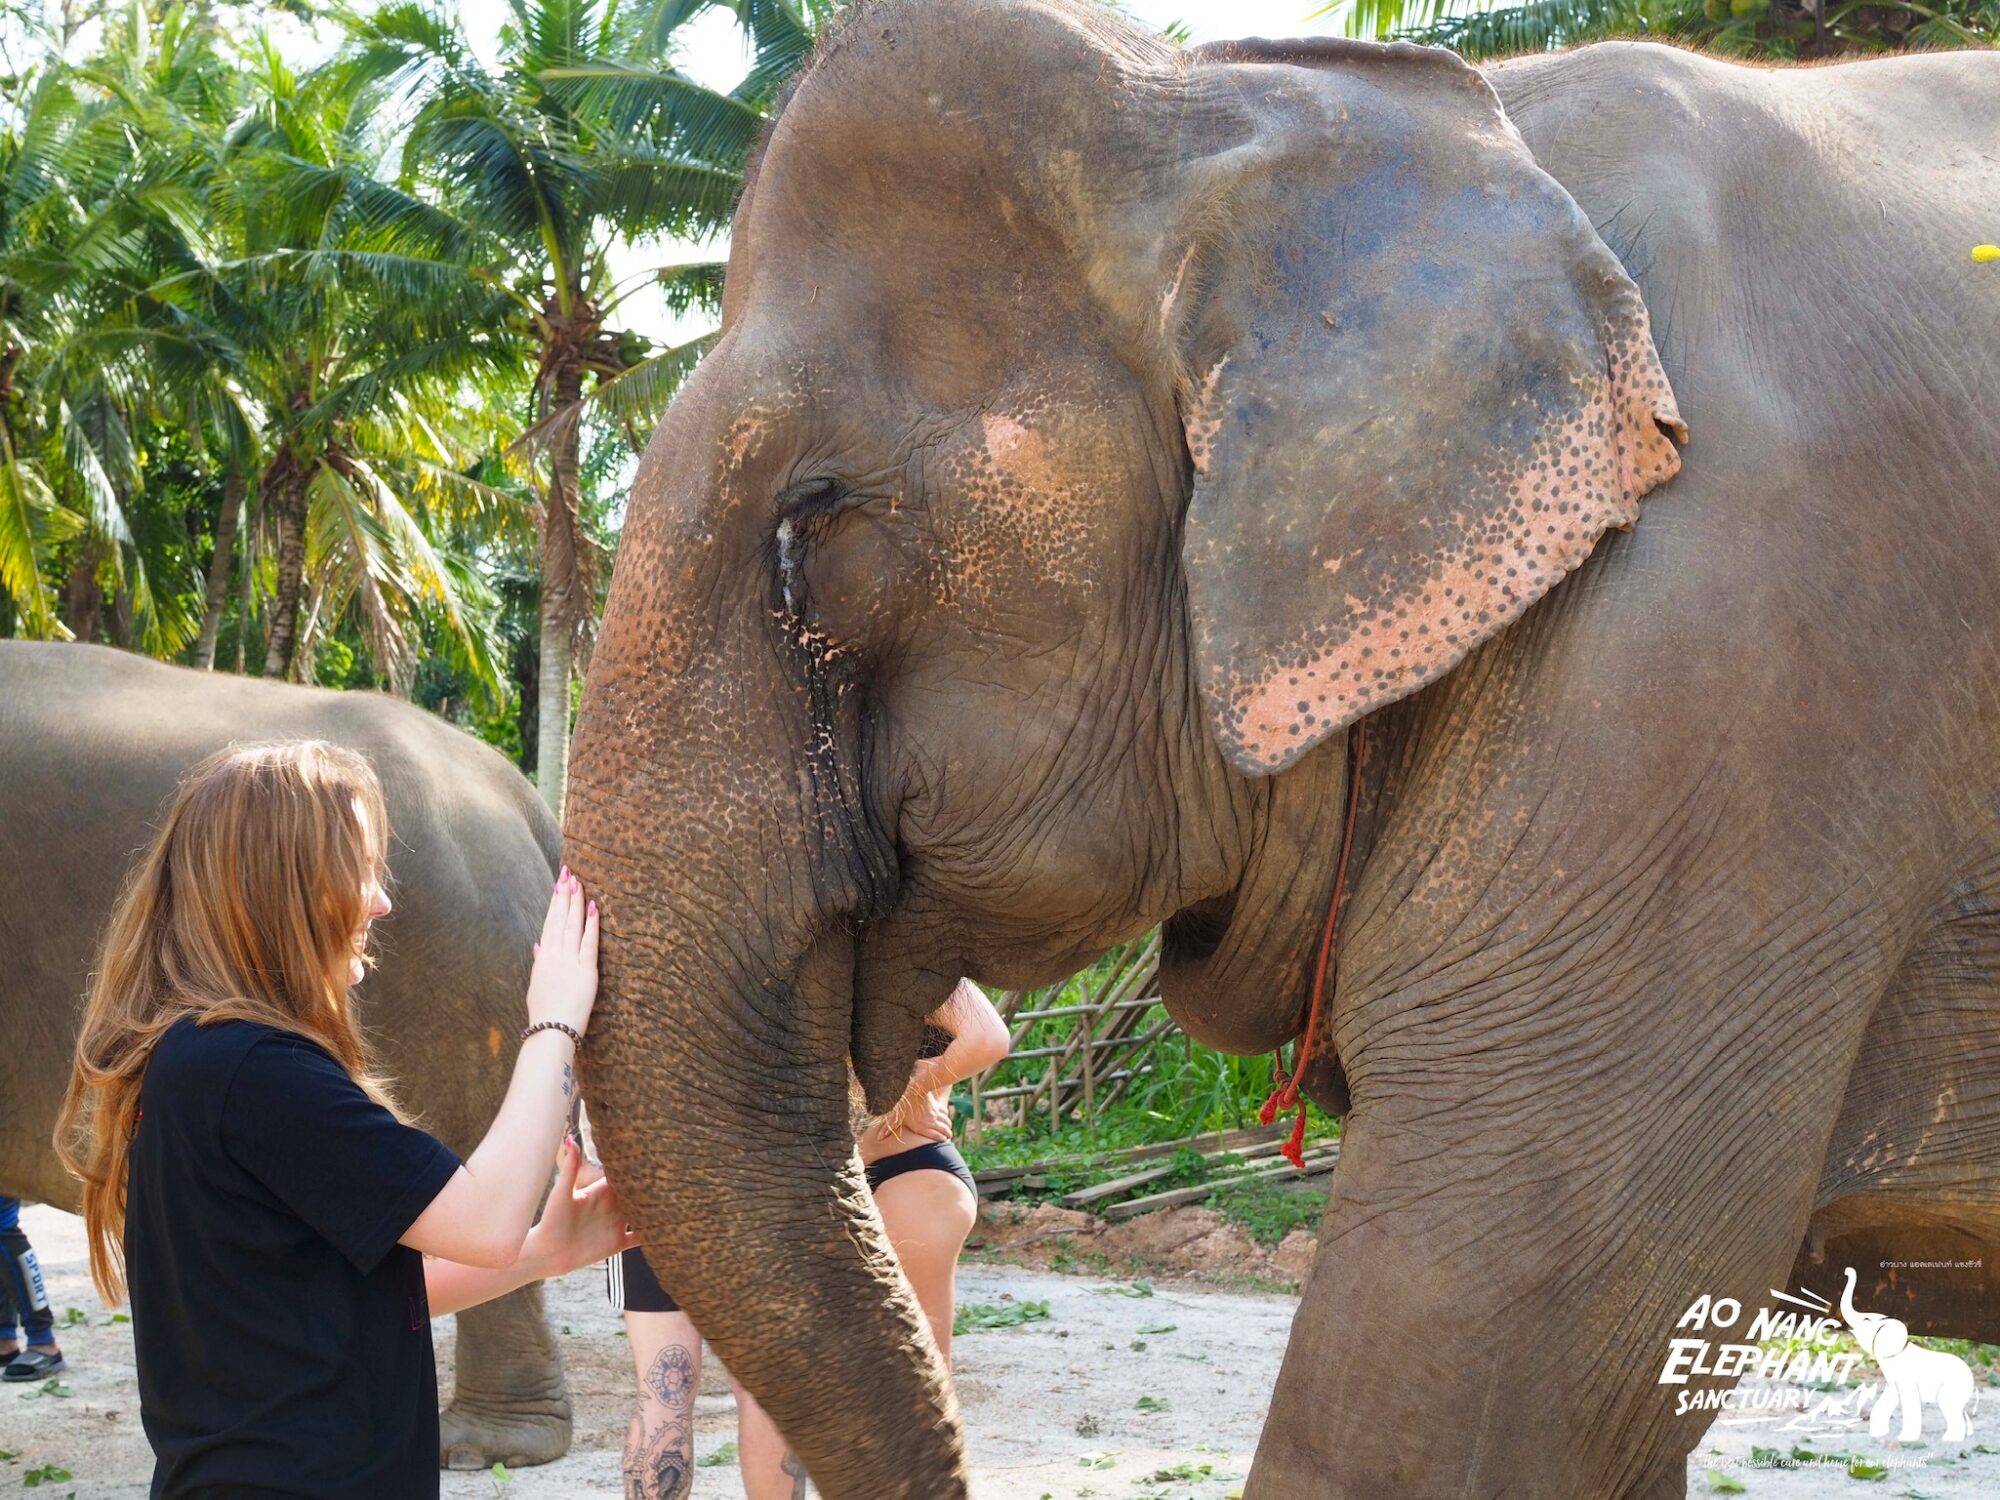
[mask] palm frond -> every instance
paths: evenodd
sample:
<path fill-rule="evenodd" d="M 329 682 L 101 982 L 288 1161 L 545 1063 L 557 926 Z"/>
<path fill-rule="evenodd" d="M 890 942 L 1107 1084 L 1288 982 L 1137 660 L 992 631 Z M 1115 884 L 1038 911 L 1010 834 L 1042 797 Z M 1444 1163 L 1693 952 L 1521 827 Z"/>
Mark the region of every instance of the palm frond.
<path fill-rule="evenodd" d="M 618 153 L 603 151 L 592 160 L 593 196 L 601 217 L 628 238 L 638 239 L 658 234 L 703 241 L 727 230 L 743 186 L 740 172 L 718 166 L 656 154 L 635 146 Z"/>
<path fill-rule="evenodd" d="M 763 114 L 742 101 L 704 87 L 673 70 L 612 57 L 546 69 L 537 76 L 555 97 L 563 101 L 573 116 L 590 119 L 596 130 L 614 140 L 630 139 L 652 142 L 675 155 L 740 168 L 748 159 L 764 123 Z"/>
<path fill-rule="evenodd" d="M 82 529 L 81 519 L 57 507 L 52 494 L 34 469 L 21 463 L 11 443 L 0 433 L 0 585 L 11 596 L 26 634 L 33 638 L 69 639 L 71 634 L 55 612 L 52 595 L 41 571 L 41 559 L 54 541 L 73 536 Z"/>
<path fill-rule="evenodd" d="M 662 267 L 658 273 L 656 282 L 667 310 L 677 317 L 696 311 L 718 316 L 720 312 L 726 263 L 719 260 Z"/>
<path fill-rule="evenodd" d="M 639 447 L 657 426 L 678 388 L 720 336 L 713 331 L 654 356 L 600 384 L 586 396 L 583 405 L 597 407 L 629 433 L 637 435 Z"/>

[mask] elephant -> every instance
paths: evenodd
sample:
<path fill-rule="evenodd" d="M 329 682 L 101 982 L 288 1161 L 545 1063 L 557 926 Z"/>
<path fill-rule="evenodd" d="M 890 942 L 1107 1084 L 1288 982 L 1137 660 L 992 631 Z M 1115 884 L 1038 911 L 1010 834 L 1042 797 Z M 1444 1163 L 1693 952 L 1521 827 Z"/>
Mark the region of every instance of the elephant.
<path fill-rule="evenodd" d="M 732 231 L 719 337 L 669 408 L 640 463 L 575 736 L 563 849 L 604 911 L 603 990 L 582 1073 L 602 1158 L 660 1274 L 833 1500 L 962 1497 L 970 1484 L 955 1401 L 861 1186 L 846 1105 L 849 1074 L 878 1112 L 903 1088 L 927 1013 L 962 975 L 1008 989 L 1048 983 L 1162 923 L 1161 999 L 1195 1041 L 1246 1055 L 1298 1042 L 1287 1071 L 1344 1129 L 1318 1248 L 1247 1483 L 1246 1497 L 1675 1497 L 1712 1410 L 1657 1384 L 1677 1315 L 1698 1295 L 1746 1301 L 1831 1252 L 1946 1246 L 2000 1268 L 2000 441 L 2000 278 L 1969 256 L 2000 193 L 2000 55 L 1928 55 L 1804 69 L 1752 67 L 1656 44 L 1615 42 L 1473 67 L 1443 50 L 1327 39 L 1175 46 L 1084 0 L 874 0 L 822 39 L 751 159 Z M 1903 1277 L 1912 1329 L 2000 1338 L 1992 1270 Z"/>
<path fill-rule="evenodd" d="M 0 1192 L 74 1210 L 79 1194 L 54 1154 L 52 1139 L 97 942 L 123 879 L 183 773 L 205 755 L 232 742 L 288 737 L 324 738 L 366 753 L 380 775 L 391 816 L 395 911 L 375 928 L 380 967 L 355 991 L 363 1023 L 406 1108 L 461 1154 L 476 1144 L 501 1104 L 524 1018 L 527 977 L 558 853 L 559 830 L 531 785 L 496 752 L 423 710 L 381 694 L 324 690 L 184 669 L 97 645 L 0 640 L 0 1015 L 0 1098 Z M 538 1283 L 494 1303 L 459 1314 L 454 1398 L 442 1415 L 440 1461 L 453 1469 L 546 1463 L 569 1448 L 571 1405 Z"/>
<path fill-rule="evenodd" d="M 1840 1304 L 1842 1316 L 1863 1349 L 1883 1372 L 1884 1385 L 1870 1412 L 1870 1433 L 1877 1438 L 1886 1438 L 1891 1418 L 1900 1406 L 1902 1417 L 1899 1440 L 1912 1443 L 1921 1437 L 1924 1402 L 1936 1404 L 1944 1421 L 1944 1441 L 1961 1442 L 1968 1436 L 1967 1411 L 1973 1399 L 1973 1377 L 1967 1362 L 1954 1355 L 1913 1345 L 1907 1324 L 1885 1314 L 1857 1311 L 1853 1302 L 1858 1275 L 1853 1267 L 1847 1267 L 1845 1288 Z"/>

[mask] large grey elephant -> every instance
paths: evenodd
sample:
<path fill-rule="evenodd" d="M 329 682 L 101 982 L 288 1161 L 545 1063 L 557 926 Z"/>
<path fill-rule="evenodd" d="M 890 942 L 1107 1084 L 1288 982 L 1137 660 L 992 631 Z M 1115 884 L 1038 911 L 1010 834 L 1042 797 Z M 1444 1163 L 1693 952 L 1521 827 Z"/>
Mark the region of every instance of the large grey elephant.
<path fill-rule="evenodd" d="M 1321 1242 L 1246 1493 L 1253 1499 L 1676 1496 L 1708 1415 L 1656 1383 L 1685 1308 L 1896 1257 L 1981 1260 L 1982 1271 L 1906 1272 L 1873 1295 L 1916 1330 L 2000 1337 L 2000 276 L 1968 255 L 2000 228 L 2000 55 L 1928 56 L 1801 70 L 1744 67 L 1655 45 L 1611 44 L 1474 69 L 1442 51 L 1319 40 L 1177 49 L 1069 0 L 890 0 L 860 8 L 816 54 L 758 155 L 735 223 L 721 339 L 673 406 L 640 469 L 575 745 L 565 851 L 605 908 L 605 986 L 584 1074 L 605 1161 L 668 1284 L 838 1500 L 960 1496 L 967 1484 L 953 1401 L 861 1189 L 842 1103 L 849 1061 L 878 1109 L 903 1086 L 925 1015 L 961 973 L 1003 986 L 1043 983 L 1163 920 L 1165 1001 L 1198 1040 L 1250 1053 L 1299 1035 L 1340 864 L 1347 898 L 1304 1086 L 1346 1124 Z"/>
<path fill-rule="evenodd" d="M 358 990 L 363 1020 L 406 1107 L 461 1153 L 479 1141 L 505 1093 L 523 1020 L 530 951 L 546 908 L 559 830 L 532 788 L 499 754 L 426 712 L 383 695 L 326 691 L 186 670 L 97 646 L 0 641 L 0 1007 L 0 1192 L 70 1208 L 76 1189 L 53 1153 L 52 1136 L 96 944 L 131 859 L 144 847 L 180 776 L 201 757 L 232 742 L 291 737 L 323 738 L 366 752 L 381 776 L 391 817 L 395 912 L 375 927 L 381 965 Z M 459 1469 L 548 1462 L 568 1450 L 572 1411 L 538 1284 L 459 1316 L 454 1401 L 442 1415 L 442 1460 Z"/>

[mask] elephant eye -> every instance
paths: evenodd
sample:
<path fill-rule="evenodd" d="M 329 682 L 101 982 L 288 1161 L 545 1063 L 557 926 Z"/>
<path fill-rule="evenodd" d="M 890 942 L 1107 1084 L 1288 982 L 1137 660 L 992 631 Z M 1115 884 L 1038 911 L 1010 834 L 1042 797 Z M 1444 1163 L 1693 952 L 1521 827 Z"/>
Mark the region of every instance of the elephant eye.
<path fill-rule="evenodd" d="M 846 487 L 836 480 L 821 478 L 790 487 L 778 497 L 777 508 L 778 521 L 775 532 L 777 566 L 786 612 L 795 617 L 800 613 L 803 588 L 802 563 L 814 522 L 835 513 L 849 497 Z"/>

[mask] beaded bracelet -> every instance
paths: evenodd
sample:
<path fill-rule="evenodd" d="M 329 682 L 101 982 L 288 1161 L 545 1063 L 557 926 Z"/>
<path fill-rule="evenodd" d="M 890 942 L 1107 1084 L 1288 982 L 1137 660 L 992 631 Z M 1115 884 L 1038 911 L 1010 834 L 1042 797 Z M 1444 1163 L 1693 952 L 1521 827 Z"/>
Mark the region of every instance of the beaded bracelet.
<path fill-rule="evenodd" d="M 524 1043 L 529 1037 L 538 1032 L 548 1030 L 558 1031 L 568 1036 L 579 1050 L 584 1042 L 583 1034 L 563 1021 L 545 1020 L 528 1025 L 520 1035 L 519 1041 Z"/>

